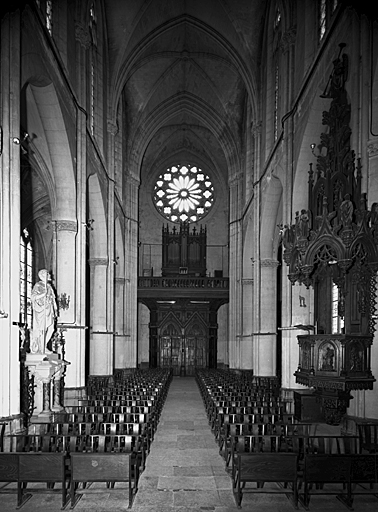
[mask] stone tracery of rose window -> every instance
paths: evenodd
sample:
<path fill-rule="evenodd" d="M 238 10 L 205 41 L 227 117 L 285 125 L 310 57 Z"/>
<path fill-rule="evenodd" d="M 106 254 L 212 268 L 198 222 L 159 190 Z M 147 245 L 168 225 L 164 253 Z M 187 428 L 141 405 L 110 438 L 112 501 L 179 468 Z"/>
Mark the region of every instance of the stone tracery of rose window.
<path fill-rule="evenodd" d="M 214 188 L 208 175 L 197 167 L 186 164 L 184 165 L 176 165 L 169 168 L 159 176 L 155 184 L 153 195 L 154 203 L 159 212 L 168 220 L 174 222 L 196 222 L 203 218 L 210 210 L 214 201 Z"/>

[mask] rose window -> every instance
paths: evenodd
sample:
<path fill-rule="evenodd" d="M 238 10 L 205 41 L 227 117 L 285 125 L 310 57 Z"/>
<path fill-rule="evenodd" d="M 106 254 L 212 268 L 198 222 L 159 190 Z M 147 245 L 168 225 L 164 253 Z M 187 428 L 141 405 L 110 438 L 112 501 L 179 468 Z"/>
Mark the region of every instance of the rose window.
<path fill-rule="evenodd" d="M 170 221 L 175 222 L 197 222 L 207 214 L 213 205 L 214 199 L 214 189 L 210 178 L 199 168 L 195 166 L 185 165 L 178 165 L 171 167 L 159 176 L 155 184 L 153 196 L 155 205 L 159 212 Z"/>

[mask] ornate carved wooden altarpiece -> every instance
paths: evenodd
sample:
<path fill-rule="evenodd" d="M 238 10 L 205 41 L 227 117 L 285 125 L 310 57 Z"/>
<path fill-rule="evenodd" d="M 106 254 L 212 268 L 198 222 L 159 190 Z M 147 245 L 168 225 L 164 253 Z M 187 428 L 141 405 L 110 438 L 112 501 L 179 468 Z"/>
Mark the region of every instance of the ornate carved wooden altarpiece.
<path fill-rule="evenodd" d="M 372 374 L 370 357 L 376 319 L 376 281 L 378 265 L 378 203 L 372 204 L 371 209 L 367 208 L 366 194 L 361 192 L 361 163 L 359 158 L 355 163 L 355 155 L 350 146 L 351 132 L 350 124 L 351 108 L 345 86 L 348 70 L 348 56 L 342 52 L 345 45 L 341 43 L 339 56 L 334 62 L 334 68 L 323 97 L 332 99 L 329 110 L 323 112 L 323 124 L 329 128 L 321 134 L 315 171 L 310 163 L 308 191 L 308 209 L 296 213 L 295 224 L 283 228 L 284 259 L 289 267 L 289 278 L 291 282 L 313 287 L 315 294 L 315 319 L 314 334 L 298 335 L 299 351 L 299 364 L 295 374 L 296 382 L 316 389 L 326 422 L 332 424 L 338 424 L 345 413 L 351 399 L 350 390 L 372 390 L 375 379 Z M 342 320 L 343 328 L 335 332 L 332 323 L 332 288 L 337 285 L 337 298 L 333 313 Z"/>

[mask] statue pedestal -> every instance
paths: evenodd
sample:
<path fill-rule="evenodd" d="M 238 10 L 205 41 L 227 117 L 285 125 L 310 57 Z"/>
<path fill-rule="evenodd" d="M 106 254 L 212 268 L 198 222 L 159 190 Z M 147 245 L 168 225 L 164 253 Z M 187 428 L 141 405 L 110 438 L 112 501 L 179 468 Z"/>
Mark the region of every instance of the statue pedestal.
<path fill-rule="evenodd" d="M 31 419 L 32 422 L 49 422 L 54 412 L 57 412 L 65 410 L 60 401 L 61 393 L 61 381 L 62 375 L 65 369 L 65 363 L 58 354 L 51 353 L 49 354 L 27 354 L 25 364 L 30 372 L 34 377 L 34 410 Z"/>

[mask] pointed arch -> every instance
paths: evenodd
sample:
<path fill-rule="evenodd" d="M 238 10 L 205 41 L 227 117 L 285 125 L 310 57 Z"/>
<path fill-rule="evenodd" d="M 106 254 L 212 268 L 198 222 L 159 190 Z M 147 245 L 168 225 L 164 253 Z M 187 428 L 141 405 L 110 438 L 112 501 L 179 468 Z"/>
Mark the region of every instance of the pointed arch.
<path fill-rule="evenodd" d="M 27 146 L 33 157 L 38 164 L 40 174 L 47 187 L 54 219 L 76 220 L 76 192 L 75 177 L 72 154 L 62 111 L 54 83 L 41 83 L 40 78 L 38 82 L 32 80 L 26 85 L 25 92 L 26 114 L 23 121 Z"/>

